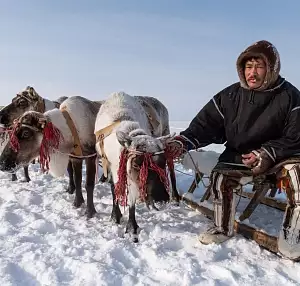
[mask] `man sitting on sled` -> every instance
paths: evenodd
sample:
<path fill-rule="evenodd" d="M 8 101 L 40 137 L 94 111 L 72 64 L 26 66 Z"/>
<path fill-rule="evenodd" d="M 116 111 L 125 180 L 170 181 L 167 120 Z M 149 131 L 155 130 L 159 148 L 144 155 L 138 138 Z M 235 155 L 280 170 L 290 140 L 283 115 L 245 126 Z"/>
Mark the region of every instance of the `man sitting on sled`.
<path fill-rule="evenodd" d="M 236 190 L 241 182 L 241 177 L 234 183 L 233 177 L 221 171 L 225 168 L 246 170 L 250 173 L 250 178 L 263 174 L 275 165 L 292 157 L 299 153 L 299 160 L 290 165 L 282 164 L 281 169 L 285 168 L 291 189 L 291 194 L 288 195 L 288 203 L 278 241 L 278 248 L 281 253 L 291 259 L 300 260 L 300 211 L 300 93 L 298 89 L 279 75 L 281 63 L 279 55 L 275 47 L 267 41 L 259 41 L 249 47 L 238 56 L 237 63 L 237 70 L 240 81 L 226 88 L 218 93 L 205 105 L 191 122 L 188 128 L 175 137 L 174 141 L 169 144 L 174 156 L 179 156 L 189 150 L 203 147 L 212 143 L 225 143 L 226 149 L 219 157 L 219 161 L 212 173 L 211 179 L 214 208 L 214 222 L 215 226 L 199 237 L 200 241 L 205 244 L 214 243 L 222 243 L 234 235 L 234 223 L 236 204 Z"/>

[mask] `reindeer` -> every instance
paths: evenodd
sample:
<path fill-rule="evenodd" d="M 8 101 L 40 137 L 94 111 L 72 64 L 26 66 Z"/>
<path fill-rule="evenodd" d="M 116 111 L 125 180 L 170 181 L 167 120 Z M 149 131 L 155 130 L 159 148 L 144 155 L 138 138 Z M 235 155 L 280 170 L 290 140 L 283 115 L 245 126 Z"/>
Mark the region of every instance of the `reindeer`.
<path fill-rule="evenodd" d="M 170 134 L 168 112 L 165 106 L 157 99 L 150 97 L 131 96 L 125 93 L 122 92 L 118 93 L 113 93 L 102 105 L 98 113 L 95 125 L 95 134 L 97 139 L 96 150 L 101 155 L 104 172 L 109 171 L 109 180 L 111 187 L 113 202 L 111 217 L 114 222 L 119 224 L 122 215 L 118 204 L 129 205 L 129 218 L 127 223 L 125 232 L 131 235 L 133 242 L 138 242 L 137 229 L 138 231 L 138 225 L 135 218 L 135 206 L 137 199 L 146 202 L 147 207 L 151 206 L 156 209 L 154 202 L 164 202 L 169 201 L 169 195 L 167 191 L 168 185 L 168 180 L 166 172 L 166 162 L 170 167 L 173 196 L 179 202 L 179 196 L 177 190 L 172 158 L 168 158 L 165 148 L 166 141 L 171 138 Z"/>
<path fill-rule="evenodd" d="M 33 111 L 27 111 L 15 122 L 13 130 L 10 135 L 10 143 L 4 149 L 0 157 L 0 171 L 14 172 L 19 168 L 27 164 L 33 159 L 39 155 L 42 169 L 48 170 L 54 177 L 63 176 L 67 168 L 69 172 L 69 188 L 75 188 L 75 195 L 74 206 L 78 208 L 84 201 L 82 193 L 82 160 L 85 159 L 86 165 L 86 175 L 87 207 L 86 213 L 88 218 L 91 218 L 96 212 L 93 201 L 93 192 L 95 183 L 96 161 L 97 154 L 95 148 L 95 142 L 94 128 L 97 113 L 100 107 L 100 103 L 93 102 L 79 96 L 70 97 L 62 103 L 59 109 L 53 109 L 44 113 Z"/>
<path fill-rule="evenodd" d="M 43 113 L 50 110 L 55 108 L 59 108 L 60 104 L 68 97 L 61 97 L 54 101 L 51 101 L 47 99 L 43 98 L 37 93 L 33 87 L 27 86 L 24 90 L 19 93 L 12 99 L 12 103 L 6 106 L 0 110 L 0 124 L 6 128 L 10 127 L 15 119 L 19 118 L 23 113 L 30 110 L 39 112 Z M 24 168 L 25 181 L 29 182 L 30 180 L 28 169 L 28 164 Z M 1 137 L 2 141 L 1 143 L 2 149 L 7 141 L 7 137 L 5 133 L 1 133 Z M 17 177 L 14 172 L 12 175 L 12 181 L 16 181 Z"/>

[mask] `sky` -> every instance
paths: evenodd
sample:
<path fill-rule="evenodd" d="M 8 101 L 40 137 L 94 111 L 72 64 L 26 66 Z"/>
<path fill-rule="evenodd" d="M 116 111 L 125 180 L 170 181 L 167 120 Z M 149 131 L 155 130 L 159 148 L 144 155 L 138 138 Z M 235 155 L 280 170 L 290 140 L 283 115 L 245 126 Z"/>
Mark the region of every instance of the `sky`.
<path fill-rule="evenodd" d="M 85 0 L 0 0 L 0 105 L 7 105 L 14 96 L 28 85 L 32 85 L 42 97 L 54 100 L 61 96 L 79 95 L 94 100 L 103 100 L 115 91 L 123 91 L 129 94 L 153 96 L 161 100 L 168 108 L 171 120 L 191 120 L 196 114 L 216 93 L 238 80 L 235 63 L 238 56 L 246 47 L 259 40 L 265 39 L 273 43 L 279 51 L 282 64 L 281 75 L 300 89 L 299 61 L 300 27 L 300 1 L 256 0 L 250 1 L 178 0 L 121 0 L 117 1 Z"/>

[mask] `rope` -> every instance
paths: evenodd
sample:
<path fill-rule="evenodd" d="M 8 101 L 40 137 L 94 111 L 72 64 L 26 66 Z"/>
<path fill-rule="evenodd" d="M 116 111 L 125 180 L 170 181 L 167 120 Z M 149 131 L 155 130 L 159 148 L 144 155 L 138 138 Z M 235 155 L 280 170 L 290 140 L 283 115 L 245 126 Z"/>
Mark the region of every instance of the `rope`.
<path fill-rule="evenodd" d="M 56 152 L 63 155 L 68 155 L 70 157 L 78 159 L 84 159 L 94 157 L 98 155 L 99 154 L 95 153 L 89 155 L 79 156 L 68 153 L 62 152 L 57 149 L 54 151 Z M 101 166 L 100 162 L 99 165 Z"/>
<path fill-rule="evenodd" d="M 200 175 L 204 174 L 202 173 L 201 173 L 199 169 L 191 155 L 189 151 L 187 152 L 191 160 L 193 165 L 194 165 L 195 171 Z M 203 179 L 203 175 L 200 181 L 206 189 L 208 186 L 205 185 Z M 195 180 L 195 184 L 198 188 L 198 184 L 196 180 L 196 174 L 194 180 Z M 197 150 L 196 152 L 198 152 Z"/>

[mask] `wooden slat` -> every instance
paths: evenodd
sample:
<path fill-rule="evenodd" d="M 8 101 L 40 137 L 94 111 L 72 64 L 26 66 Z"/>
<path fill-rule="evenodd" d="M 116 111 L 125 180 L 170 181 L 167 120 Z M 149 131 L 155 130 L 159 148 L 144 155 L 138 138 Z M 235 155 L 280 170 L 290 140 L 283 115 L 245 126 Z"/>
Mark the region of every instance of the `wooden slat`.
<path fill-rule="evenodd" d="M 239 234 L 243 235 L 245 238 L 250 239 L 256 242 L 257 244 L 271 252 L 276 253 L 278 252 L 277 237 L 272 236 L 268 234 L 258 230 L 245 224 L 235 221 L 234 227 L 236 232 Z M 203 214 L 211 219 L 213 219 L 213 210 L 210 209 L 204 206 L 198 204 L 182 196 L 182 200 L 190 207 L 195 210 L 197 210 Z"/>
<path fill-rule="evenodd" d="M 197 172 L 195 178 L 192 183 L 188 191 L 188 193 L 193 193 L 199 183 L 202 178 L 203 178 L 204 174 L 200 173 Z"/>
<path fill-rule="evenodd" d="M 267 185 L 257 185 L 256 188 L 250 201 L 246 207 L 241 215 L 240 214 L 239 220 L 242 221 L 250 217 L 253 212 L 260 203 L 262 199 L 263 198 L 264 198 L 267 193 L 269 189 L 269 186 Z"/>
<path fill-rule="evenodd" d="M 263 197 L 260 202 L 261 203 L 270 207 L 272 207 L 282 211 L 285 211 L 286 207 L 286 203 L 284 202 L 279 201 L 270 197 Z M 241 191 L 241 196 L 247 198 L 252 199 L 254 195 L 254 193 L 251 193 L 243 191 L 242 193 Z"/>

